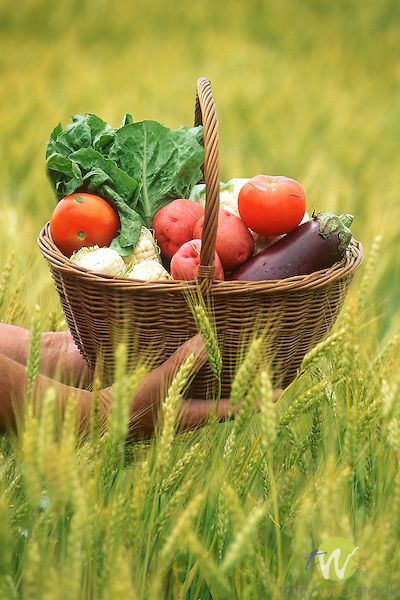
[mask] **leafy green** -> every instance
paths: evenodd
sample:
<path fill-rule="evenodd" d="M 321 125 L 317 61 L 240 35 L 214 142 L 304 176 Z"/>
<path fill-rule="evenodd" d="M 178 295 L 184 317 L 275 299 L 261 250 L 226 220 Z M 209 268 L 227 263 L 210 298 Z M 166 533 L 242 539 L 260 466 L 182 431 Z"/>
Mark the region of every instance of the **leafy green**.
<path fill-rule="evenodd" d="M 116 162 L 121 169 L 140 182 L 140 191 L 137 209 L 141 216 L 144 224 L 149 227 L 156 212 L 170 201 L 179 197 L 187 197 L 193 187 L 202 177 L 201 167 L 204 155 L 200 142 L 202 134 L 202 128 L 183 128 L 173 131 L 154 121 L 131 122 L 128 118 L 128 122 L 115 132 L 115 138 L 110 150 L 109 156 Z"/>
<path fill-rule="evenodd" d="M 112 241 L 112 246 L 122 255 L 130 254 L 138 241 L 142 224 L 149 227 L 156 212 L 174 198 L 188 196 L 191 189 L 202 177 L 201 167 L 205 153 L 201 144 L 203 133 L 202 127 L 190 128 L 182 127 L 175 132 L 154 121 L 134 122 L 130 113 L 124 116 L 121 126 L 116 130 L 94 114 L 74 115 L 71 123 L 63 130 L 60 124 L 55 127 L 46 148 L 47 173 L 58 199 L 80 190 L 97 194 L 107 200 L 119 214 L 121 226 L 118 236 Z"/>

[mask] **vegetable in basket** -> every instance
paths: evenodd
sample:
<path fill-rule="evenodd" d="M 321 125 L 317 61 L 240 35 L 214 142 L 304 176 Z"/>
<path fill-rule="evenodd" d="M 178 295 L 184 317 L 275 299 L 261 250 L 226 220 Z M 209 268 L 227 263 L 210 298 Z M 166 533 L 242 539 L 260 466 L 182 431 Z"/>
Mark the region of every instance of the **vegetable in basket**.
<path fill-rule="evenodd" d="M 133 264 L 127 271 L 125 275 L 128 279 L 135 279 L 143 281 L 157 281 L 168 280 L 172 279 L 171 275 L 168 272 L 159 261 L 160 260 L 152 259 L 150 260 L 144 260 Z"/>
<path fill-rule="evenodd" d="M 121 256 L 113 249 L 106 247 L 92 246 L 94 247 L 86 247 L 82 248 L 71 256 L 70 260 L 77 265 L 100 274 L 110 275 L 116 277 L 124 277 L 126 270 L 126 266 Z"/>
<path fill-rule="evenodd" d="M 246 225 L 258 234 L 265 236 L 273 236 L 285 234 L 297 227 L 303 218 L 306 208 L 305 194 L 301 185 L 293 179 L 283 176 L 275 176 L 257 175 L 251 179 L 241 188 L 238 198 L 238 208 L 240 216 Z"/>
<path fill-rule="evenodd" d="M 328 268 L 345 257 L 347 248 L 352 238 L 352 234 L 349 228 L 353 220 L 353 216 L 348 214 L 336 216 L 328 212 L 321 212 L 313 216 L 311 220 L 301 225 L 268 248 L 231 273 L 229 279 L 246 281 L 275 280 L 301 275 L 306 275 L 322 269 Z"/>
<path fill-rule="evenodd" d="M 57 204 L 50 221 L 50 231 L 54 242 L 63 254 L 69 257 L 74 252 L 84 247 L 96 246 L 108 246 L 117 234 L 120 226 L 118 215 L 112 207 L 102 198 L 93 194 L 81 193 L 75 193 L 64 198 Z"/>
<path fill-rule="evenodd" d="M 143 226 L 142 227 L 139 241 L 131 255 L 122 258 L 127 266 L 127 270 L 124 277 L 131 279 L 135 279 L 145 281 L 154 281 L 171 279 L 171 276 L 163 266 L 160 259 L 160 250 L 150 230 Z"/>
<path fill-rule="evenodd" d="M 197 221 L 204 213 L 204 208 L 199 204 L 191 200 L 185 199 L 176 199 L 159 210 L 154 217 L 152 226 L 154 230 L 157 241 L 165 258 L 169 261 L 182 244 L 193 239 L 193 229 Z"/>
<path fill-rule="evenodd" d="M 122 258 L 128 267 L 134 263 L 136 263 L 148 260 L 155 260 L 160 262 L 160 250 L 156 243 L 156 242 L 151 231 L 142 225 L 138 243 L 132 253 Z"/>
<path fill-rule="evenodd" d="M 231 212 L 239 217 L 238 204 L 238 196 L 240 191 L 244 184 L 248 182 L 250 178 L 234 178 L 225 183 L 220 181 L 220 207 Z M 190 199 L 191 199 L 199 203 L 203 206 L 205 205 L 205 184 L 198 184 L 191 190 Z"/>
<path fill-rule="evenodd" d="M 201 166 L 204 159 L 204 150 L 201 143 L 204 129 L 200 126 L 192 128 L 182 127 L 174 131 L 155 121 L 134 122 L 131 115 L 125 115 L 121 126 L 115 129 L 94 114 L 77 115 L 72 118 L 72 123 L 63 130 L 59 123 L 54 130 L 46 148 L 46 163 L 48 176 L 57 196 L 58 200 L 77 191 L 97 194 L 106 200 L 118 213 L 120 221 L 120 231 L 111 244 L 123 257 L 131 254 L 139 240 L 142 225 L 149 227 L 156 212 L 173 199 L 187 196 L 192 188 L 202 177 Z"/>
<path fill-rule="evenodd" d="M 123 277 L 148 281 L 153 281 L 167 279 L 171 279 L 169 273 L 165 270 L 160 261 L 160 253 L 150 230 L 142 226 L 141 232 L 138 244 L 132 254 L 127 257 L 121 257 L 116 250 L 108 247 L 104 247 L 100 248 L 97 246 L 83 248 L 71 256 L 70 260 L 76 264 L 89 270 L 101 274 L 110 275 L 116 277 Z"/>
<path fill-rule="evenodd" d="M 216 250 L 225 271 L 230 271 L 236 268 L 245 262 L 253 255 L 255 247 L 254 239 L 246 226 L 240 218 L 231 212 L 224 209 L 220 209 L 218 215 L 218 223 L 216 241 Z M 193 238 L 201 238 L 204 224 L 204 215 L 196 223 L 193 230 Z"/>
<path fill-rule="evenodd" d="M 201 239 L 194 239 L 183 244 L 177 251 L 172 258 L 171 263 L 171 274 L 174 280 L 196 280 L 200 263 Z M 224 273 L 222 265 L 217 253 L 215 251 L 215 274 L 214 279 L 219 280 L 224 280 Z"/>
<path fill-rule="evenodd" d="M 238 207 L 238 201 L 240 190 L 252 179 L 248 178 L 234 178 L 225 183 L 220 181 L 220 208 L 228 211 L 241 218 Z M 257 254 L 271 245 L 279 239 L 280 235 L 262 235 L 258 233 L 246 224 L 255 242 L 254 254 Z M 205 205 L 205 184 L 197 184 L 190 193 L 190 198 L 198 202 L 203 206 Z M 307 213 L 303 213 L 303 221 L 310 219 Z M 263 210 L 260 218 L 265 219 L 267 215 Z"/>

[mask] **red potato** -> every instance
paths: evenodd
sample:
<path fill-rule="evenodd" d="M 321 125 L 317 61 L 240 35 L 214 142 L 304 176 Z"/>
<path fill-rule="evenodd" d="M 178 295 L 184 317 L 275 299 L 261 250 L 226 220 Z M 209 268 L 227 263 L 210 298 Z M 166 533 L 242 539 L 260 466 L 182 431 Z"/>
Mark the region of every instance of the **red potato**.
<path fill-rule="evenodd" d="M 216 243 L 216 250 L 225 271 L 231 271 L 244 263 L 253 255 L 255 247 L 255 243 L 252 235 L 242 220 L 231 212 L 224 209 L 219 209 L 218 224 Z M 196 223 L 193 230 L 193 237 L 201 239 L 204 221 L 204 215 Z"/>
<path fill-rule="evenodd" d="M 154 217 L 152 226 L 155 232 L 155 236 L 162 253 L 167 260 L 170 260 L 181 245 L 189 241 L 193 238 L 193 229 L 196 222 L 204 213 L 204 208 L 199 204 L 191 200 L 183 199 L 176 199 L 159 210 Z"/>
<path fill-rule="evenodd" d="M 195 280 L 197 277 L 198 269 L 200 262 L 201 239 L 194 239 L 183 244 L 175 253 L 172 258 L 170 266 L 172 278 L 176 280 Z M 215 280 L 224 280 L 224 273 L 222 265 L 217 252 L 215 254 Z"/>

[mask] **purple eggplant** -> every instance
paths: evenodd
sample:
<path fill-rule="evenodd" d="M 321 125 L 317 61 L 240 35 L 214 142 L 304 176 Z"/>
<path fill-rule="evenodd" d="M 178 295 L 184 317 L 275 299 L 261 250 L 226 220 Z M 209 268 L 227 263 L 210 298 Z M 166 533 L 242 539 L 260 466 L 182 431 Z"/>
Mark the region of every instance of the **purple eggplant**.
<path fill-rule="evenodd" d="M 311 220 L 299 226 L 271 246 L 249 260 L 231 273 L 228 279 L 233 280 L 253 281 L 282 279 L 294 276 L 305 275 L 330 267 L 345 256 L 347 248 L 352 238 L 350 228 L 354 216 L 347 214 L 336 216 L 328 212 L 321 212 L 313 216 Z"/>

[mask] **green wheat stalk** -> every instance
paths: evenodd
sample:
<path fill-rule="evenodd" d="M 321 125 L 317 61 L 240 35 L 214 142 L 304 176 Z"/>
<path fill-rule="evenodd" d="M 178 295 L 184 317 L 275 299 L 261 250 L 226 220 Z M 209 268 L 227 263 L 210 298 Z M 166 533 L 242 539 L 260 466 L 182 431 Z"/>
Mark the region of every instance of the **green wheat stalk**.
<path fill-rule="evenodd" d="M 168 525 L 168 521 L 172 516 L 175 510 L 186 502 L 188 497 L 190 497 L 190 492 L 193 487 L 194 480 L 195 478 L 193 473 L 190 473 L 175 491 L 172 496 L 170 496 L 167 503 L 160 513 L 157 519 L 157 532 L 161 534 Z"/>
<path fill-rule="evenodd" d="M 346 331 L 343 327 L 337 331 L 328 336 L 325 340 L 321 341 L 308 352 L 303 359 L 299 369 L 300 372 L 303 372 L 310 368 L 310 366 L 320 361 L 322 357 L 326 356 L 332 349 L 340 346 L 345 337 Z"/>
<path fill-rule="evenodd" d="M 266 515 L 266 506 L 263 504 L 253 510 L 250 514 L 241 528 L 237 530 L 236 534 L 225 555 L 224 559 L 221 564 L 221 571 L 224 575 L 228 574 L 243 560 L 246 548 L 250 545 L 256 532 L 259 523 Z"/>
<path fill-rule="evenodd" d="M 156 463 L 156 471 L 159 475 L 163 476 L 170 463 L 173 439 L 177 415 L 179 404 L 183 398 L 183 394 L 186 389 L 193 371 L 196 358 L 194 354 L 190 354 L 179 369 L 170 385 L 165 398 L 162 404 L 162 418 L 163 422 L 157 450 Z"/>
<path fill-rule="evenodd" d="M 313 411 L 310 427 L 309 435 L 311 455 L 313 460 L 314 466 L 317 464 L 318 456 L 318 452 L 323 442 L 323 415 L 321 403 L 317 403 Z"/>
<path fill-rule="evenodd" d="M 200 511 L 201 506 L 204 501 L 204 493 L 197 493 L 191 500 L 183 512 L 180 516 L 161 549 L 159 553 L 159 558 L 162 563 L 168 563 L 174 558 L 175 554 L 181 546 L 182 540 L 187 530 L 190 526 L 193 520 L 198 514 Z"/>
<path fill-rule="evenodd" d="M 245 356 L 235 373 L 231 386 L 230 400 L 232 405 L 236 405 L 245 398 L 246 394 L 253 383 L 259 367 L 261 356 L 262 346 L 264 342 L 264 336 L 262 336 L 253 338 L 247 349 Z"/>
<path fill-rule="evenodd" d="M 299 418 L 300 415 L 307 411 L 320 401 L 321 397 L 324 392 L 326 387 L 326 381 L 321 381 L 313 386 L 305 392 L 292 401 L 291 405 L 288 407 L 280 417 L 278 425 L 278 430 L 281 430 Z"/>
<path fill-rule="evenodd" d="M 382 244 L 383 239 L 382 235 L 376 235 L 373 239 L 367 258 L 363 266 L 363 275 L 357 287 L 357 294 L 360 313 L 364 309 L 370 296 L 371 283 L 373 280 L 376 272 L 376 268 L 379 263 Z"/>
<path fill-rule="evenodd" d="M 28 401 L 32 398 L 33 387 L 40 370 L 40 353 L 41 333 L 40 306 L 35 306 L 35 311 L 31 323 L 31 333 L 29 343 L 26 372 L 27 378 L 26 397 Z"/>
<path fill-rule="evenodd" d="M 216 413 L 218 416 L 219 403 L 221 396 L 222 384 L 221 380 L 222 364 L 222 358 L 218 343 L 217 335 L 209 317 L 206 312 L 205 307 L 198 303 L 192 310 L 196 324 L 205 344 L 206 349 L 211 370 L 217 381 L 216 408 Z"/>
<path fill-rule="evenodd" d="M 197 442 L 177 461 L 173 469 L 162 483 L 160 489 L 161 494 L 169 491 L 189 466 L 194 469 L 205 459 L 208 449 L 199 442 Z"/>
<path fill-rule="evenodd" d="M 260 422 L 262 437 L 261 441 L 264 451 L 272 449 L 276 441 L 277 434 L 276 427 L 276 410 L 273 403 L 273 389 L 269 374 L 265 369 L 260 374 L 260 398 L 261 402 L 260 406 L 261 410 L 260 415 Z"/>
<path fill-rule="evenodd" d="M 10 253 L 10 254 L 2 272 L 1 278 L 0 289 L 0 312 L 2 310 L 6 297 L 9 287 L 11 276 L 13 270 L 15 259 L 15 251 Z"/>
<path fill-rule="evenodd" d="M 216 516 L 216 530 L 217 538 L 218 556 L 220 561 L 222 560 L 226 537 L 227 533 L 228 521 L 228 510 L 226 494 L 227 484 L 225 479 L 222 483 L 220 492 L 218 496 Z"/>

